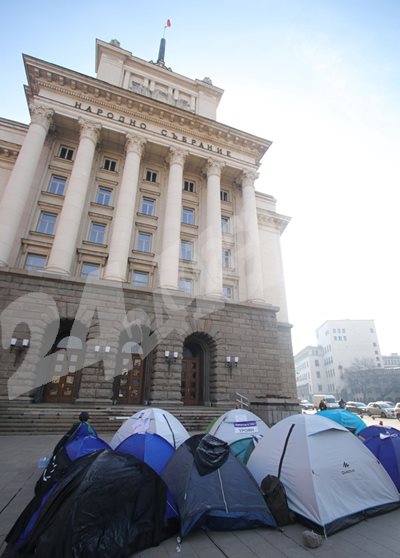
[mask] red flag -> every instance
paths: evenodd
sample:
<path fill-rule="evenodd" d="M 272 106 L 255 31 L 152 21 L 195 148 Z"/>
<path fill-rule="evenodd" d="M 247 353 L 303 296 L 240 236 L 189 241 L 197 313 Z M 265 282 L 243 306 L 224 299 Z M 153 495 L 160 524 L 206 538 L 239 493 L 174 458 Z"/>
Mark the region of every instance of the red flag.
<path fill-rule="evenodd" d="M 171 27 L 172 25 L 172 23 L 170 19 L 167 19 L 166 26 L 167 27 Z"/>

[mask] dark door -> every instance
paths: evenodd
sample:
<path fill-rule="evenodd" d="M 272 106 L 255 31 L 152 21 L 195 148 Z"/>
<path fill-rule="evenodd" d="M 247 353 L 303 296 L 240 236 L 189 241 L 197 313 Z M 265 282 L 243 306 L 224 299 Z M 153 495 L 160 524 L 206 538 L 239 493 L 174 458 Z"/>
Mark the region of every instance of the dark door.
<path fill-rule="evenodd" d="M 71 349 L 66 350 L 62 349 L 56 352 L 56 362 L 54 366 L 52 380 L 46 385 L 44 395 L 44 401 L 60 403 L 67 402 L 73 402 L 77 395 L 79 381 L 78 362 L 81 350 L 75 351 Z"/>
<path fill-rule="evenodd" d="M 181 390 L 183 403 L 186 405 L 198 405 L 200 400 L 200 356 L 190 358 L 185 356 L 182 361 L 182 371 Z"/>
<path fill-rule="evenodd" d="M 115 378 L 114 391 L 114 395 L 116 403 L 123 404 L 138 404 L 142 403 L 143 391 L 144 361 L 139 354 L 125 354 L 122 359 L 123 373 Z"/>

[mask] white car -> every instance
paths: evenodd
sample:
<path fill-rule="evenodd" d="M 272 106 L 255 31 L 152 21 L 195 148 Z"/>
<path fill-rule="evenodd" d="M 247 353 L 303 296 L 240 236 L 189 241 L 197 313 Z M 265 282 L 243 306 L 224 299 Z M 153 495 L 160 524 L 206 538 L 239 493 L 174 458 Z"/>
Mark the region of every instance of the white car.
<path fill-rule="evenodd" d="M 396 411 L 394 407 L 390 406 L 387 402 L 382 401 L 373 402 L 368 404 L 366 412 L 369 416 L 378 416 L 382 418 L 396 418 Z"/>

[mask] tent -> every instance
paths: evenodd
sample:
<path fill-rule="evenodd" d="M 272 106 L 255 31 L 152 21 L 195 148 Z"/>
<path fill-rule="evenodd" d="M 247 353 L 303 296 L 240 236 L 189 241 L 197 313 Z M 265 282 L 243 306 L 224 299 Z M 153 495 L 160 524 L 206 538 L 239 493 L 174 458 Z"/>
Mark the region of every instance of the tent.
<path fill-rule="evenodd" d="M 392 427 L 377 426 L 373 425 L 366 428 L 359 433 L 359 438 L 380 461 L 394 482 L 400 493 L 400 431 Z"/>
<path fill-rule="evenodd" d="M 83 457 L 93 455 L 106 449 L 110 449 L 109 445 L 103 440 L 99 438 L 93 429 L 88 429 L 87 423 L 81 423 L 76 428 L 72 429 L 58 441 L 49 462 L 35 486 L 35 493 L 33 498 L 19 517 L 10 532 L 10 536 L 14 542 L 20 545 L 28 536 L 30 532 L 34 527 L 40 515 L 42 509 L 59 484 L 70 470 L 75 461 Z"/>
<path fill-rule="evenodd" d="M 326 418 L 330 419 L 340 424 L 349 430 L 353 433 L 357 435 L 367 426 L 365 422 L 361 419 L 361 417 L 345 409 L 339 408 L 329 409 L 322 411 L 318 411 L 314 416 L 322 416 Z"/>
<path fill-rule="evenodd" d="M 245 409 L 232 409 L 224 414 L 215 421 L 209 429 L 209 433 L 228 443 L 231 447 L 234 454 L 245 463 L 253 450 L 257 442 L 268 432 L 269 428 L 263 420 L 253 413 Z"/>
<path fill-rule="evenodd" d="M 390 510 L 400 505 L 400 496 L 389 475 L 381 464 L 356 436 L 337 423 L 322 416 L 299 414 L 285 418 L 272 427 L 268 433 L 260 442 L 250 456 L 247 466 L 259 484 L 269 474 L 279 476 L 286 490 L 289 508 L 302 520 L 325 534 L 330 534 L 353 524 L 370 515 Z"/>
<path fill-rule="evenodd" d="M 9 535 L 6 539 L 14 553 L 9 552 L 9 556 L 19 556 L 41 558 L 124 558 L 139 550 L 158 544 L 171 533 L 166 532 L 164 525 L 166 490 L 165 484 L 161 479 L 149 466 L 129 455 L 117 453 L 109 450 L 85 456 L 77 460 L 57 486 L 42 509 L 36 525 L 22 545 L 12 545 L 13 539 Z"/>
<path fill-rule="evenodd" d="M 230 451 L 227 443 L 208 434 L 193 436 L 184 442 L 173 455 L 164 470 L 162 476 L 173 495 L 179 511 L 181 522 L 181 536 L 184 536 L 194 529 L 200 527 L 228 530 L 265 526 L 275 527 L 276 524 L 255 481 L 243 463 L 238 460 Z"/>
<path fill-rule="evenodd" d="M 148 432 L 154 433 L 166 439 L 175 449 L 181 445 L 190 435 L 180 421 L 169 412 L 158 408 L 149 408 L 138 412 L 133 415 L 124 422 L 114 435 L 109 445 L 114 449 L 126 438 L 132 434 Z"/>
<path fill-rule="evenodd" d="M 167 463 L 175 451 L 171 444 L 166 440 L 160 436 L 149 432 L 142 433 L 136 433 L 126 438 L 117 446 L 116 451 L 132 455 L 137 458 L 146 463 L 156 472 L 161 475 Z M 178 517 L 178 512 L 173 500 L 172 494 L 168 493 L 167 500 L 166 518 L 169 519 Z"/>

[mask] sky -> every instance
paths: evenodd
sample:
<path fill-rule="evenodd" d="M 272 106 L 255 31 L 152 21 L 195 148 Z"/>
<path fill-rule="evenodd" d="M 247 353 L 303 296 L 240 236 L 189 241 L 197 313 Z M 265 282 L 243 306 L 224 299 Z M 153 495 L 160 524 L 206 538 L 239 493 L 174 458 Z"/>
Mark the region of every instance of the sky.
<path fill-rule="evenodd" d="M 225 91 L 218 110 L 217 121 L 272 141 L 272 145 L 262 160 L 255 188 L 277 198 L 277 211 L 292 218 L 281 239 L 287 298 L 294 354 L 307 345 L 316 345 L 315 330 L 328 319 L 374 319 L 382 354 L 400 353 L 399 319 L 400 315 L 400 258 L 396 248 L 400 240 L 400 0 L 222 0 L 182 1 L 92 0 L 58 3 L 53 0 L 16 0 L 0 4 L 2 71 L 0 90 L 0 117 L 30 123 L 23 87 L 26 81 L 22 57 L 23 53 L 90 75 L 95 76 L 95 40 L 118 39 L 124 49 L 145 60 L 155 60 L 166 20 L 171 19 L 172 27 L 166 30 L 166 64 L 176 72 L 194 79 L 208 77 Z"/>

